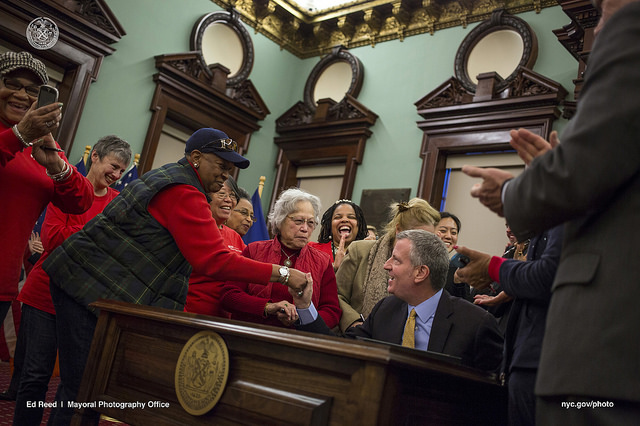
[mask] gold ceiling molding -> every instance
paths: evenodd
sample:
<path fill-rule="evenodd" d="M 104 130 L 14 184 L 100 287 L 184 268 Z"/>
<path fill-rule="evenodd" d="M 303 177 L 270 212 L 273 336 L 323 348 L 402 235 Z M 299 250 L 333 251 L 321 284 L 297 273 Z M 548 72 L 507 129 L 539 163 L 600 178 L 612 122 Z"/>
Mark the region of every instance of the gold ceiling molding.
<path fill-rule="evenodd" d="M 319 11 L 305 11 L 296 4 L 288 0 L 211 0 L 224 9 L 235 9 L 245 23 L 301 59 L 328 54 L 333 47 L 341 45 L 347 48 L 351 48 L 368 45 L 373 46 L 381 42 L 398 39 L 402 40 L 407 37 L 428 32 L 432 35 L 438 30 L 458 26 L 466 27 L 468 24 L 489 19 L 493 10 L 502 8 L 513 15 L 534 10 L 539 13 L 542 8 L 557 6 L 557 0 L 364 0 L 351 2 L 343 6 Z"/>

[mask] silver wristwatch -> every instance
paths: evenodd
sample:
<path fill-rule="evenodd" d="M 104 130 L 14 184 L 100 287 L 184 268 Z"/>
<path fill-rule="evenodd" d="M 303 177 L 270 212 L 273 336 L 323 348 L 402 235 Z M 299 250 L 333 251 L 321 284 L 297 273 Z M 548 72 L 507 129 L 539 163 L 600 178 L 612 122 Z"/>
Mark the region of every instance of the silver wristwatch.
<path fill-rule="evenodd" d="M 280 266 L 279 270 L 280 278 L 280 282 L 284 285 L 288 285 L 288 282 L 290 275 L 289 267 L 285 266 Z"/>

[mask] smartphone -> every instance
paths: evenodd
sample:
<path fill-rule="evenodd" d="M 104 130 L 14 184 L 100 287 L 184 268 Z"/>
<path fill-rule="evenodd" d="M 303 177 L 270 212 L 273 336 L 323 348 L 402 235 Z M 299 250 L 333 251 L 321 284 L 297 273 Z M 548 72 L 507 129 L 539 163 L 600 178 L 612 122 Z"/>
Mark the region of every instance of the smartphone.
<path fill-rule="evenodd" d="M 463 255 L 459 255 L 451 261 L 451 265 L 456 267 L 457 268 L 462 268 L 466 266 L 470 261 L 469 257 Z"/>
<path fill-rule="evenodd" d="M 58 90 L 51 86 L 45 85 L 41 85 L 39 93 L 37 103 L 37 108 L 54 103 L 58 102 Z"/>

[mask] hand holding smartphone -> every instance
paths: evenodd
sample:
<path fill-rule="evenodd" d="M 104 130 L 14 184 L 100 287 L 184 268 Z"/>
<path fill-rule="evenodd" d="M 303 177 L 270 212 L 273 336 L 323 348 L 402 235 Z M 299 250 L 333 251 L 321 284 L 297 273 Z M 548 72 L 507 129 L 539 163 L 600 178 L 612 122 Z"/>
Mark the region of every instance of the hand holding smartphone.
<path fill-rule="evenodd" d="M 55 103 L 58 101 L 58 90 L 51 86 L 46 85 L 42 85 L 39 92 L 37 102 L 37 108 Z"/>
<path fill-rule="evenodd" d="M 41 85 L 40 88 L 37 101 L 37 108 L 38 108 L 55 103 L 57 103 L 59 93 L 57 89 L 51 86 L 47 85 Z M 63 150 L 57 147 L 41 146 L 42 149 L 46 150 L 59 152 L 63 152 Z M 46 125 L 49 126 L 49 124 Z"/>

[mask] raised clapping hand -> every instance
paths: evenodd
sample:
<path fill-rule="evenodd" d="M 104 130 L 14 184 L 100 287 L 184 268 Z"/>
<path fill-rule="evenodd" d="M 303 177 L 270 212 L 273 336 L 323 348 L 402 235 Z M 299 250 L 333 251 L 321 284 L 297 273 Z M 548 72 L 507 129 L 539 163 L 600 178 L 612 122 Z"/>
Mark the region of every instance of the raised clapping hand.
<path fill-rule="evenodd" d="M 478 198 L 481 203 L 500 216 L 504 216 L 502 200 L 502 187 L 506 181 L 513 178 L 513 175 L 503 170 L 492 168 L 482 168 L 464 165 L 462 171 L 470 177 L 477 177 L 483 179 L 482 183 L 478 183 L 473 186 L 471 190 L 472 197 Z M 557 146 L 560 142 L 556 131 L 551 132 L 549 143 L 543 138 L 525 129 L 520 129 L 510 131 L 511 138 L 510 143 L 527 166 L 535 159 Z"/>
<path fill-rule="evenodd" d="M 346 235 L 342 234 L 338 248 L 335 254 L 333 266 L 335 272 L 339 268 L 346 253 L 345 244 Z"/>
<path fill-rule="evenodd" d="M 544 154 L 554 148 L 560 143 L 557 131 L 552 131 L 550 135 L 550 139 L 548 142 L 543 138 L 523 128 L 516 130 L 511 130 L 510 133 L 511 139 L 510 144 L 517 152 L 526 165 L 529 165 L 533 159 Z"/>
<path fill-rule="evenodd" d="M 35 232 L 32 232 L 29 240 L 28 241 L 28 245 L 30 253 L 33 254 L 37 253 L 41 254 L 45 251 L 44 250 L 39 233 Z"/>
<path fill-rule="evenodd" d="M 489 286 L 492 282 L 488 270 L 491 259 L 491 255 L 460 246 L 461 247 L 456 246 L 455 248 L 458 253 L 468 257 L 470 261 L 465 267 L 457 269 L 454 276 L 456 278 L 461 282 L 465 282 L 477 290 L 481 290 Z"/>

